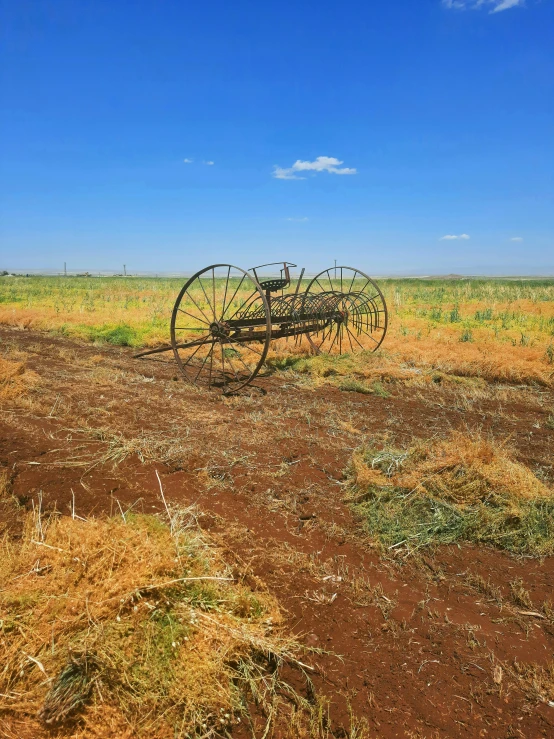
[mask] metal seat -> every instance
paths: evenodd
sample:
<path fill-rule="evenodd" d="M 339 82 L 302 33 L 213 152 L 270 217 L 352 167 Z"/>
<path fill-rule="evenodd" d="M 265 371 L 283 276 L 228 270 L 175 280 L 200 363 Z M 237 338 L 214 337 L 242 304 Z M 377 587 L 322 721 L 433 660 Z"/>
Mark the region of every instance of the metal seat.
<path fill-rule="evenodd" d="M 283 289 L 289 285 L 290 280 L 283 278 L 275 278 L 271 279 L 265 280 L 259 283 L 263 290 L 267 292 L 275 292 Z"/>
<path fill-rule="evenodd" d="M 268 298 L 271 293 L 284 289 L 290 285 L 290 276 L 289 267 L 295 267 L 296 265 L 286 262 L 279 262 L 277 263 L 270 263 L 251 268 L 255 278 L 258 282 L 261 288 L 265 291 Z M 276 266 L 277 265 L 282 265 L 280 272 L 280 278 L 274 277 L 268 279 L 262 280 L 258 277 L 257 270 L 266 267 Z"/>

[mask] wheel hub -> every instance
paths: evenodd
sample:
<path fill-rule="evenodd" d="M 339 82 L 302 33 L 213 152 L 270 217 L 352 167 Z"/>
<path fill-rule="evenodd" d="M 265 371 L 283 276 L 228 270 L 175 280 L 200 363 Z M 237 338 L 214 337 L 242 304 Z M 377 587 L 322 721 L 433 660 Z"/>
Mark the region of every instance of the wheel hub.
<path fill-rule="evenodd" d="M 211 335 L 215 338 L 227 338 L 230 334 L 230 327 L 228 323 L 224 322 L 219 322 L 215 321 L 210 326 L 210 331 Z"/>

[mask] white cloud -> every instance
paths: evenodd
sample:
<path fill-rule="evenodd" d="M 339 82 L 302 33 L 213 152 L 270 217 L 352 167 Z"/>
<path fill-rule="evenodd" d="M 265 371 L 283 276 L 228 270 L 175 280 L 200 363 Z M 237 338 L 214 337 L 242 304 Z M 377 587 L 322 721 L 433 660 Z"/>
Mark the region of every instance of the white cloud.
<path fill-rule="evenodd" d="M 279 179 L 295 180 L 306 179 L 305 177 L 300 177 L 293 174 L 292 169 L 286 169 L 275 165 L 274 168 L 273 177 Z"/>
<path fill-rule="evenodd" d="M 214 161 L 208 160 L 209 161 L 205 161 L 202 163 L 208 166 L 212 166 L 214 165 Z"/>
<path fill-rule="evenodd" d="M 514 237 L 513 236 L 510 240 L 513 242 L 522 242 L 524 239 L 522 237 L 518 236 Z"/>
<path fill-rule="evenodd" d="M 187 158 L 186 158 L 182 161 L 186 164 L 193 163 L 193 159 Z"/>
<path fill-rule="evenodd" d="M 458 10 L 480 9 L 489 6 L 489 14 L 493 14 L 516 7 L 525 7 L 525 0 L 442 0 L 442 3 L 446 8 Z"/>
<path fill-rule="evenodd" d="M 357 173 L 356 168 L 340 167 L 344 162 L 334 157 L 319 156 L 313 161 L 307 161 L 297 160 L 290 168 L 284 168 L 277 165 L 274 166 L 273 177 L 279 179 L 307 179 L 299 174 L 301 172 L 324 172 L 341 175 L 352 175 Z"/>
<path fill-rule="evenodd" d="M 306 222 L 310 219 L 307 217 L 288 217 L 286 220 L 290 222 Z"/>
<path fill-rule="evenodd" d="M 514 7 L 521 6 L 525 6 L 525 0 L 503 0 L 496 4 L 494 8 L 490 12 L 491 14 L 507 10 Z"/>
<path fill-rule="evenodd" d="M 467 240 L 471 237 L 467 234 L 461 234 L 459 235 L 446 235 L 440 238 L 439 240 Z"/>

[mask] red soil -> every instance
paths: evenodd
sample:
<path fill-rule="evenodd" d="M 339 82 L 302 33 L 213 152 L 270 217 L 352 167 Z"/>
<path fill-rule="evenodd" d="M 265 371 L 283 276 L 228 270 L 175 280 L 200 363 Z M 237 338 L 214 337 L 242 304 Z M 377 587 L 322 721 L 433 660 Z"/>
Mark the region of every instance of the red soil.
<path fill-rule="evenodd" d="M 82 516 L 116 513 L 120 507 L 151 512 L 162 510 L 155 470 L 160 474 L 166 499 L 199 506 L 202 524 L 229 552 L 242 576 L 260 578 L 285 608 L 291 629 L 308 645 L 325 651 L 310 658 L 316 690 L 329 697 L 332 737 L 350 736 L 350 714 L 366 720 L 372 737 L 554 737 L 554 705 L 541 700 L 516 677 L 514 663 L 545 667 L 554 659 L 554 621 L 541 611 L 543 602 L 553 599 L 554 569 L 552 560 L 519 559 L 489 548 L 464 545 L 439 548 L 416 558 L 394 550 L 384 558 L 366 537 L 344 501 L 343 474 L 354 447 L 375 431 L 388 430 L 396 443 L 464 427 L 491 430 L 497 438 L 511 437 L 520 461 L 551 475 L 554 432 L 543 427 L 546 410 L 531 402 L 483 400 L 463 412 L 432 388 L 420 392 L 395 384 L 390 398 L 341 392 L 332 388 L 302 389 L 274 376 L 259 380 L 260 390 L 230 401 L 185 388 L 175 377 L 173 363 L 133 361 L 130 350 L 82 345 L 36 333 L 2 329 L 0 345 L 28 353 L 27 365 L 41 377 L 35 407 L 11 406 L 0 421 L 0 464 L 9 470 L 14 495 L 27 507 L 41 496 L 43 508 L 68 512 L 73 502 Z M 119 466 L 91 464 L 107 448 L 104 441 L 93 440 L 85 425 L 116 430 L 131 438 L 143 432 L 163 438 L 177 437 L 190 449 L 184 461 L 164 464 L 130 455 Z M 503 592 L 502 602 L 468 584 L 469 575 L 480 575 Z M 532 606 L 517 604 L 511 585 L 521 579 Z M 90 455 L 91 466 L 71 466 L 72 457 Z M 4 510 L 5 522 L 14 537 L 18 535 L 16 521 Z M 287 676 L 302 688 L 303 678 L 290 667 Z M 554 407 L 554 395 L 542 390 L 545 408 Z M 109 370 L 99 378 L 90 376 L 95 366 Z M 52 411 L 50 399 L 61 398 Z"/>

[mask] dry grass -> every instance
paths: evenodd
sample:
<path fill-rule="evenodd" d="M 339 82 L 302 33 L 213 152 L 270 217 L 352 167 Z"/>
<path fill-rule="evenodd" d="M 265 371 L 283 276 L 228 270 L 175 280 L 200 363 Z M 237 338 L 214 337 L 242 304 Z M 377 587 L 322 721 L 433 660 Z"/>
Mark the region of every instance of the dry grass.
<path fill-rule="evenodd" d="M 156 461 L 170 466 L 174 469 L 194 470 L 202 465 L 202 457 L 185 432 L 179 428 L 168 428 L 162 433 L 142 432 L 135 437 L 125 437 L 122 433 L 106 428 L 92 428 L 84 426 L 76 429 L 65 429 L 71 436 L 75 435 L 99 443 L 100 448 L 65 458 L 52 464 L 63 467 L 83 467 L 89 470 L 97 466 L 110 465 L 115 468 L 129 457 L 136 456 L 141 463 Z"/>
<path fill-rule="evenodd" d="M 11 361 L 0 357 L 0 401 L 11 401 L 24 395 L 38 384 L 39 378 L 36 373 L 27 369 L 24 361 Z"/>
<path fill-rule="evenodd" d="M 8 495 L 9 483 L 9 477 L 7 469 L 0 467 L 0 501 L 5 500 Z"/>
<path fill-rule="evenodd" d="M 297 658 L 298 645 L 281 634 L 281 615 L 274 599 L 237 581 L 223 557 L 197 529 L 192 511 L 174 508 L 167 525 L 155 517 L 127 515 L 118 519 L 91 520 L 54 516 L 47 519 L 37 511 L 27 516 L 22 541 L 3 540 L 0 564 L 0 721 L 5 727 L 23 725 L 38 737 L 47 735 L 49 726 L 65 737 L 115 736 L 182 737 L 193 736 L 207 737 L 225 736 L 237 722 L 250 720 L 250 708 L 256 704 L 268 731 L 277 720 L 290 728 L 290 736 L 321 736 L 324 731 L 320 704 L 309 704 L 279 679 L 279 667 L 285 661 L 304 669 Z"/>
<path fill-rule="evenodd" d="M 351 473 L 351 487 L 352 499 L 371 532 L 389 549 L 404 545 L 410 548 L 435 543 L 449 543 L 462 539 L 488 543 L 517 552 L 524 552 L 540 555 L 554 553 L 554 493 L 525 466 L 515 461 L 507 447 L 481 435 L 453 432 L 448 439 L 434 439 L 424 442 L 419 441 L 405 451 L 392 448 L 362 448 L 353 455 Z"/>
<path fill-rule="evenodd" d="M 348 372 L 356 378 L 406 380 L 434 371 L 466 377 L 481 377 L 488 381 L 533 384 L 551 387 L 554 383 L 554 282 L 550 280 L 407 280 L 381 280 L 390 313 L 389 332 L 379 356 L 373 359 L 369 353 L 356 354 L 353 363 L 330 368 L 342 374 Z M 179 279 L 59 278 L 34 277 L 0 281 L 0 323 L 19 327 L 52 330 L 81 339 L 131 346 L 154 345 L 168 342 L 170 310 L 183 282 Z M 281 364 L 309 353 L 308 343 L 282 342 L 272 346 Z M 301 370 L 322 377 L 316 363 Z"/>
<path fill-rule="evenodd" d="M 14 507 L 14 501 L 11 495 L 11 489 L 9 471 L 4 467 L 0 467 L 0 537 L 3 535 L 7 520 L 13 512 Z"/>
<path fill-rule="evenodd" d="M 512 677 L 516 680 L 527 695 L 530 700 L 548 703 L 550 707 L 554 707 L 554 661 L 545 667 L 533 664 L 524 664 L 515 660 L 511 665 L 507 666 L 507 670 Z"/>
<path fill-rule="evenodd" d="M 415 341 L 397 335 L 392 331 L 388 334 L 383 347 L 377 353 L 363 352 L 352 355 L 324 355 L 309 358 L 309 346 L 302 344 L 290 349 L 277 345 L 269 356 L 268 363 L 277 370 L 291 371 L 311 377 L 315 386 L 326 384 L 336 385 L 339 378 L 350 377 L 356 380 L 378 380 L 386 382 L 400 382 L 411 385 L 425 385 L 435 381 L 437 376 L 447 381 L 451 378 L 479 378 L 488 382 L 512 383 L 550 387 L 554 384 L 554 366 L 545 361 L 544 350 L 537 348 L 514 348 L 504 344 L 485 342 L 481 344 L 462 344 L 456 339 L 449 340 L 428 338 Z"/>
<path fill-rule="evenodd" d="M 546 361 L 543 346 L 530 347 L 514 346 L 510 344 L 477 337 L 475 343 L 460 343 L 458 335 L 409 341 L 400 336 L 390 338 L 386 346 L 387 353 L 408 366 L 426 368 L 464 377 L 481 377 L 490 382 L 503 382 L 527 384 L 537 384 L 550 387 L 554 384 L 554 367 Z"/>

